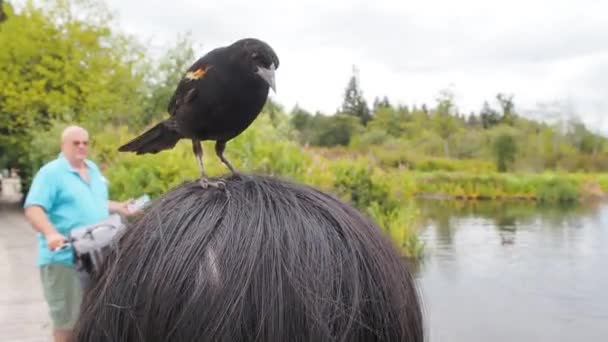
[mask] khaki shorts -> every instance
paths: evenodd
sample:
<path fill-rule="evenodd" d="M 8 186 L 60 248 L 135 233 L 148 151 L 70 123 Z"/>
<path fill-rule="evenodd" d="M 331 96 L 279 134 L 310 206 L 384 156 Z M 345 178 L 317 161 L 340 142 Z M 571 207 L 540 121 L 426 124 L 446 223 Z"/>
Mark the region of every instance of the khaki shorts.
<path fill-rule="evenodd" d="M 50 264 L 41 266 L 40 271 L 43 293 L 48 306 L 54 329 L 59 330 L 71 330 L 75 323 L 78 317 L 83 294 L 82 286 L 77 273 L 74 268 L 61 264 Z"/>

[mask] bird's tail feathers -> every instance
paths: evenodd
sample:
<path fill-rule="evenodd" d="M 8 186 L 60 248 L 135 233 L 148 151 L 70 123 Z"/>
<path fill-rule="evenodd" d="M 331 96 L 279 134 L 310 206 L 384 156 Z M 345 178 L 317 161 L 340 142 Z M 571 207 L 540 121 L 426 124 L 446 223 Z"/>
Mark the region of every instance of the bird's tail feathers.
<path fill-rule="evenodd" d="M 171 128 L 171 123 L 167 120 L 159 123 L 142 134 L 125 144 L 119 147 L 118 151 L 124 152 L 128 151 L 132 152 L 136 152 L 136 154 L 155 153 L 174 147 L 176 144 L 182 137 L 178 132 Z"/>

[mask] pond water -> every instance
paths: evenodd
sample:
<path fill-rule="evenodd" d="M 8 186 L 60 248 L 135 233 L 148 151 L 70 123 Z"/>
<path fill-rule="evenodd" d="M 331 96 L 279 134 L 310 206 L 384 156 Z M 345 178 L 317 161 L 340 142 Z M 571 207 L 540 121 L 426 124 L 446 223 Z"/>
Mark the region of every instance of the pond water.
<path fill-rule="evenodd" d="M 470 202 L 419 200 L 419 204 L 424 216 L 422 238 L 426 245 L 426 258 L 418 265 L 416 273 L 423 296 L 429 341 L 574 341 L 608 341 L 608 203 L 577 205 L 542 206 L 527 202 Z"/>

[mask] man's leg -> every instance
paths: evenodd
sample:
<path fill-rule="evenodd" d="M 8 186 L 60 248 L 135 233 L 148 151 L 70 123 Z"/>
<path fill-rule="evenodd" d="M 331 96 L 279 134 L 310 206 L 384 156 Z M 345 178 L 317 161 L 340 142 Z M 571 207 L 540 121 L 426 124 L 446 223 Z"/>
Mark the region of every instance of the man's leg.
<path fill-rule="evenodd" d="M 53 333 L 55 342 L 67 342 L 70 336 L 73 327 L 78 317 L 82 295 L 82 289 L 80 281 L 74 268 L 61 264 L 49 264 L 41 267 L 40 272 L 44 296 L 48 305 L 50 314 L 53 324 Z"/>

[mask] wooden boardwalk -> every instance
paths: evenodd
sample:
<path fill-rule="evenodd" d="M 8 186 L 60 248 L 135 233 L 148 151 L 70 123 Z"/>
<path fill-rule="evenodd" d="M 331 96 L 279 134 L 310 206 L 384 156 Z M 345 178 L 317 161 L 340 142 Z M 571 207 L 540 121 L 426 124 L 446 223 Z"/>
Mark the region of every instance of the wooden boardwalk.
<path fill-rule="evenodd" d="M 7 342 L 17 341 L 42 342 L 52 341 L 50 322 L 46 305 L 43 299 L 38 270 L 35 263 L 36 251 L 36 239 L 34 231 L 25 219 L 19 206 L 12 200 L 0 197 L 0 341 Z"/>

